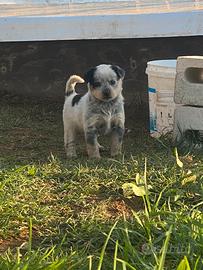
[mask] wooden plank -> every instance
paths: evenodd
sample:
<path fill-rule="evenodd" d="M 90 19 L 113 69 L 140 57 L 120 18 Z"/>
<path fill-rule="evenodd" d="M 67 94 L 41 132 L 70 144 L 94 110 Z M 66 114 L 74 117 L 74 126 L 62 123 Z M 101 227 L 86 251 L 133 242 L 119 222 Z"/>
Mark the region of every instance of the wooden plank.
<path fill-rule="evenodd" d="M 20 17 L 0 17 L 0 41 L 11 41 L 60 40 L 100 39 L 123 38 L 165 37 L 172 36 L 186 36 L 203 35 L 203 11 L 192 11 L 194 12 L 164 13 L 155 14 L 119 15 L 77 16 L 42 16 Z"/>
<path fill-rule="evenodd" d="M 0 5 L 0 41 L 21 41 L 56 40 L 103 39 L 132 38 L 160 37 L 183 36 L 188 36 L 203 35 L 203 2 L 183 0 L 180 6 L 180 1 L 176 0 L 170 1 L 160 1 L 154 0 L 150 1 L 150 6 L 146 1 L 124 1 L 117 3 L 113 1 L 105 3 L 88 3 L 84 4 L 78 3 L 55 5 L 41 5 L 37 4 L 33 5 L 12 5 Z"/>
<path fill-rule="evenodd" d="M 34 16 L 57 15 L 75 16 L 82 15 L 80 16 L 91 15 L 97 15 L 120 14 L 138 14 L 149 13 L 172 12 L 191 11 L 195 10 L 199 10 L 203 9 L 203 1 L 199 1 L 183 0 L 159 1 L 155 0 L 147 1 L 115 1 L 97 2 L 93 1 L 85 3 L 80 3 L 67 1 L 63 1 L 59 4 L 46 4 L 50 2 L 45 1 L 40 4 L 31 1 L 26 4 L 0 4 L 0 16 L 4 17 L 13 16 Z M 71 3 L 64 3 L 69 2 Z"/>

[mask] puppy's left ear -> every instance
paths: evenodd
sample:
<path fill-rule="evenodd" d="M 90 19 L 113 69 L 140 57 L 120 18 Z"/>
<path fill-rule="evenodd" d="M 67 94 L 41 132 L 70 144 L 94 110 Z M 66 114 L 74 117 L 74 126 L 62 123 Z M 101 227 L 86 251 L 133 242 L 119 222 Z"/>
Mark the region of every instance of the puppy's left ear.
<path fill-rule="evenodd" d="M 124 70 L 120 67 L 116 65 L 111 65 L 112 70 L 115 72 L 118 78 L 118 79 L 122 79 L 123 80 L 125 76 L 125 70 Z"/>

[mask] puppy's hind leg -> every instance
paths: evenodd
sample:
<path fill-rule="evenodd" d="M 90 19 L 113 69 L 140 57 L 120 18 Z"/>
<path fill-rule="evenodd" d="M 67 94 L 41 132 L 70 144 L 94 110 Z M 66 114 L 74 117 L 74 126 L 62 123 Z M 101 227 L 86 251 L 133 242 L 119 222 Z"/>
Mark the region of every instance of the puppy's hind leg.
<path fill-rule="evenodd" d="M 75 141 L 76 137 L 75 139 L 75 130 L 71 127 L 73 126 L 66 126 L 68 127 L 64 127 L 64 143 L 66 154 L 68 158 L 72 158 L 77 156 L 76 152 Z"/>

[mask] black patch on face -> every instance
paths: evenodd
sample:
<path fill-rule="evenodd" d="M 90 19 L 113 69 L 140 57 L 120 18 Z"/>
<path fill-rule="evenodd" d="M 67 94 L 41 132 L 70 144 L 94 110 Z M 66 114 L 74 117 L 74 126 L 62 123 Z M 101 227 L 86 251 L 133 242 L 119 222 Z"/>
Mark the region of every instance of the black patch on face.
<path fill-rule="evenodd" d="M 100 82 L 96 82 L 94 81 L 90 84 L 95 88 L 97 88 L 101 86 L 101 83 Z"/>
<path fill-rule="evenodd" d="M 123 79 L 125 75 L 125 71 L 123 69 L 116 65 L 111 65 L 111 69 L 116 73 L 118 79 Z"/>
<path fill-rule="evenodd" d="M 90 85 L 94 85 L 94 75 L 97 68 L 95 67 L 93 68 L 91 68 L 84 76 L 84 78 L 86 83 L 90 83 Z"/>
<path fill-rule="evenodd" d="M 82 95 L 75 95 L 72 100 L 72 107 L 75 105 L 77 105 L 82 97 Z"/>

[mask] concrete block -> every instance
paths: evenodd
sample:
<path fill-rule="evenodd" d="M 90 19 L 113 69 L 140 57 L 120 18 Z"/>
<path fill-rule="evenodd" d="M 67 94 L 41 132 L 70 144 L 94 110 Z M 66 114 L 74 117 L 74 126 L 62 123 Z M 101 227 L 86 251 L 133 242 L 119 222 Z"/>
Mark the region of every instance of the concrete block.
<path fill-rule="evenodd" d="M 203 106 L 203 56 L 182 56 L 177 58 L 176 76 L 175 89 L 174 97 L 175 103 L 180 104 L 190 105 L 197 106 Z"/>
<path fill-rule="evenodd" d="M 179 142 L 184 134 L 187 130 L 200 131 L 202 131 L 203 129 L 203 107 L 182 106 L 181 106 L 180 106 L 175 109 L 174 120 L 173 137 L 173 141 L 177 143 L 178 142 Z"/>

